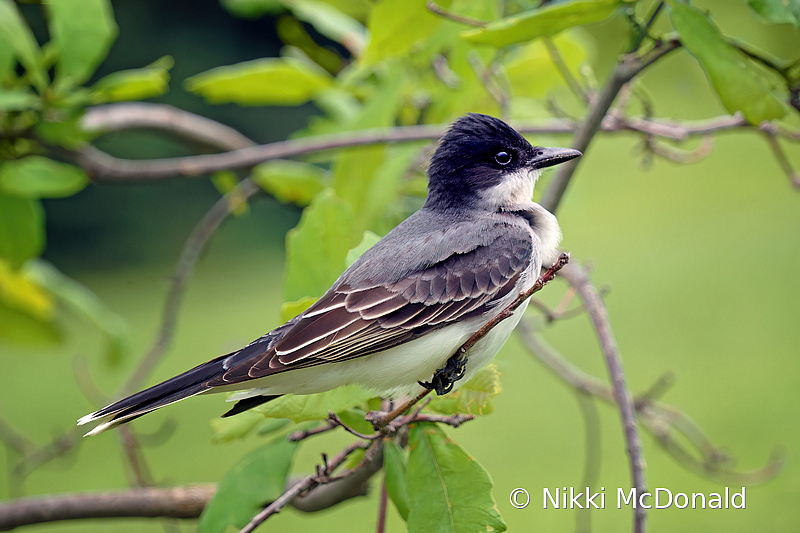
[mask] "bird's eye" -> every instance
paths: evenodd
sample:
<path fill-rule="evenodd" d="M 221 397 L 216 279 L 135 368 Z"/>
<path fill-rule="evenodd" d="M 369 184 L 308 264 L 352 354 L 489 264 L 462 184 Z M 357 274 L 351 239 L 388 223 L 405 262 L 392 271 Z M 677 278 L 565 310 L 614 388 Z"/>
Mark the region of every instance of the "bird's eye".
<path fill-rule="evenodd" d="M 512 159 L 512 155 L 505 151 L 500 151 L 495 154 L 494 158 L 497 163 L 504 166 L 510 163 Z"/>

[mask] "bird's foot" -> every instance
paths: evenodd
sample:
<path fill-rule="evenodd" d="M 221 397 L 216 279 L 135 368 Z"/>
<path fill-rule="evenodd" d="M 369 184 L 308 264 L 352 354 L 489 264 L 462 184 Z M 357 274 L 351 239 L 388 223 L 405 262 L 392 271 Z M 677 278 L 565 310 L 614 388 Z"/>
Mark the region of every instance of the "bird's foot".
<path fill-rule="evenodd" d="M 439 395 L 443 395 L 448 393 L 453 389 L 454 383 L 464 376 L 466 369 L 466 359 L 459 353 L 457 353 L 449 358 L 445 366 L 436 370 L 430 382 L 417 382 L 423 387 L 429 390 L 434 390 Z"/>

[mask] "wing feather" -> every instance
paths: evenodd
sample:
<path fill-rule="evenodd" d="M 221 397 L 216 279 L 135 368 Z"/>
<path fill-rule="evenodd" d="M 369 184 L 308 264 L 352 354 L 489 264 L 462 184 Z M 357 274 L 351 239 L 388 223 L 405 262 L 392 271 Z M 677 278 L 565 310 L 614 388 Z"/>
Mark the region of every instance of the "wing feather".
<path fill-rule="evenodd" d="M 463 250 L 397 278 L 370 282 L 364 279 L 348 278 L 349 269 L 326 294 L 306 311 L 284 327 L 280 339 L 272 339 L 261 351 L 248 347 L 254 353 L 231 355 L 232 364 L 223 377 L 224 385 L 270 375 L 288 370 L 361 357 L 396 346 L 457 321 L 491 311 L 498 301 L 515 289 L 521 275 L 536 258 L 530 234 L 519 227 L 507 226 L 495 232 L 494 240 L 482 236 L 480 243 L 468 248 L 462 244 L 453 248 Z"/>

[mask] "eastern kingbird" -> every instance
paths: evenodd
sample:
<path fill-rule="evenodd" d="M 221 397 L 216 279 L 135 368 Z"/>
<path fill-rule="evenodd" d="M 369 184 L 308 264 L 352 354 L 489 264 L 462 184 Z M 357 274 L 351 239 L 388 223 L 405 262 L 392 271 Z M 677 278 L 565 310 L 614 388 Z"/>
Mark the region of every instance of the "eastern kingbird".
<path fill-rule="evenodd" d="M 465 381 L 495 355 L 523 315 L 527 301 L 473 346 L 463 359 L 451 358 L 473 333 L 536 282 L 542 266 L 555 260 L 561 231 L 554 215 L 532 201 L 533 187 L 543 169 L 582 155 L 574 149 L 534 147 L 510 126 L 497 118 L 471 113 L 456 120 L 442 137 L 432 157 L 428 171 L 428 194 L 425 204 L 355 261 L 320 299 L 301 314 L 239 350 L 207 362 L 155 386 L 118 401 L 80 419 L 79 424 L 103 421 L 86 435 L 93 435 L 185 398 L 205 393 L 237 391 L 229 400 L 238 402 L 225 416 L 235 414 L 285 394 L 313 394 L 347 384 L 359 384 L 380 394 L 395 395 L 421 392 L 421 385 L 443 394 L 460 378 Z M 443 373 L 455 359 L 463 362 Z"/>

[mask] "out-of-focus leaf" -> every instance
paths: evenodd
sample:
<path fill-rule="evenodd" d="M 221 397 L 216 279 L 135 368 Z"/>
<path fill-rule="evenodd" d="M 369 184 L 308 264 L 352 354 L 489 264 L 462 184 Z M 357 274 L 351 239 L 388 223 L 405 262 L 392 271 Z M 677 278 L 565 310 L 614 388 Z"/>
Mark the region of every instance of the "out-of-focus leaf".
<path fill-rule="evenodd" d="M 281 318 L 282 322 L 286 322 L 303 312 L 315 302 L 319 299 L 316 297 L 304 297 L 296 301 L 286 302 L 282 303 L 281 314 Z"/>
<path fill-rule="evenodd" d="M 385 201 L 387 194 L 392 196 L 403 169 L 397 164 L 403 161 L 392 157 L 390 162 L 386 157 L 389 150 L 388 146 L 366 146 L 341 151 L 336 157 L 332 168 L 334 188 L 337 194 L 351 206 L 355 214 L 354 229 L 360 237 L 363 230 L 371 227 L 372 218 L 384 204 L 379 205 L 375 200 Z M 403 92 L 404 70 L 398 63 L 380 82 L 374 93 L 351 124 L 347 124 L 343 129 L 353 130 L 391 126 L 402 103 Z M 406 154 L 414 148 L 403 146 L 391 148 L 399 150 L 399 154 Z"/>
<path fill-rule="evenodd" d="M 437 396 L 428 404 L 429 408 L 446 415 L 458 413 L 466 413 L 478 415 L 490 414 L 494 410 L 491 399 L 502 391 L 499 372 L 493 363 L 482 368 L 468 381 L 457 390 L 444 396 Z"/>
<path fill-rule="evenodd" d="M 200 95 L 211 103 L 236 103 L 242 105 L 298 105 L 304 103 L 332 84 L 332 79 L 327 72 L 308 63 L 294 58 L 266 58 L 215 68 L 187 79 L 185 83 L 187 90 Z"/>
<path fill-rule="evenodd" d="M 41 105 L 38 97 L 26 89 L 0 89 L 0 110 L 5 111 L 20 111 L 30 109 L 36 109 Z M 0 66 L 0 83 L 2 80 L 2 66 Z"/>
<path fill-rule="evenodd" d="M 426 6 L 426 0 L 384 0 L 374 6 L 370 14 L 367 26 L 371 36 L 362 57 L 363 65 L 372 65 L 384 59 L 392 57 L 399 57 L 407 54 L 436 31 L 443 22 L 443 18 L 430 12 Z M 451 0 L 437 2 L 444 8 L 450 6 Z"/>
<path fill-rule="evenodd" d="M 349 250 L 346 257 L 346 264 L 348 267 L 351 265 L 365 252 L 380 240 L 380 236 L 368 230 L 365 230 L 361 242 L 355 247 Z"/>
<path fill-rule="evenodd" d="M 0 301 L 0 341 L 38 346 L 55 344 L 62 340 L 62 331 L 57 321 L 42 321 L 19 309 L 7 306 L 4 302 Z"/>
<path fill-rule="evenodd" d="M 352 429 L 365 434 L 371 434 L 374 432 L 374 428 L 371 422 L 368 422 L 365 418 L 367 411 L 358 407 L 353 407 L 337 413 L 342 422 Z"/>
<path fill-rule="evenodd" d="M 7 50 L 8 46 L 12 48 L 17 59 L 30 74 L 35 85 L 41 92 L 49 84 L 41 62 L 41 51 L 29 27 L 20 15 L 15 3 L 11 0 L 0 0 L 0 49 Z M 0 70 L 0 81 L 4 73 Z M 7 51 L 3 54 L 7 57 Z"/>
<path fill-rule="evenodd" d="M 544 98 L 550 90 L 557 86 L 565 84 L 564 79 L 555 65 L 547 49 L 540 39 L 522 46 L 511 55 L 506 63 L 506 73 L 516 96 L 522 96 L 530 98 Z M 576 30 L 569 32 L 563 32 L 553 38 L 553 44 L 557 48 L 567 67 L 573 74 L 578 72 L 580 65 L 586 61 L 588 56 L 587 47 L 575 34 Z"/>
<path fill-rule="evenodd" d="M 352 228 L 353 213 L 348 204 L 336 196 L 333 190 L 326 189 L 315 196 L 310 206 L 305 209 L 298 225 L 287 234 L 287 258 L 286 277 L 284 285 L 285 300 L 292 301 L 308 296 L 318 296 L 324 293 L 337 278 L 345 268 L 345 260 L 348 250 L 356 244 Z"/>
<path fill-rule="evenodd" d="M 301 422 L 311 420 L 326 420 L 330 411 L 340 412 L 365 402 L 376 395 L 357 385 L 349 385 L 339 387 L 329 391 L 310 395 L 286 395 L 254 408 L 253 410 L 271 418 L 287 418 L 295 422 Z"/>
<path fill-rule="evenodd" d="M 284 492 L 287 478 L 297 446 L 283 438 L 278 438 L 243 457 L 226 475 L 219 484 L 217 491 L 205 508 L 200 518 L 199 531 L 203 533 L 224 533 L 231 524 L 238 530 L 247 524 L 251 518 L 263 508 L 265 503 L 275 500 Z"/>
<path fill-rule="evenodd" d="M 74 149 L 83 146 L 89 142 L 93 136 L 90 132 L 85 131 L 82 126 L 83 111 L 79 111 L 59 120 L 43 120 L 35 125 L 35 130 L 41 139 L 51 144 L 57 145 L 69 149 Z"/>
<path fill-rule="evenodd" d="M 4 33 L 0 30 L 0 85 L 7 81 L 14 80 L 16 77 L 15 70 L 16 62 L 14 48 L 11 42 L 7 38 Z"/>
<path fill-rule="evenodd" d="M 491 45 L 495 47 L 502 47 L 518 43 L 530 41 L 545 36 L 553 36 L 568 28 L 600 21 L 608 17 L 619 7 L 629 2 L 629 0 L 576 0 L 549 4 L 542 8 L 525 11 L 516 15 L 490 22 L 486 26 L 462 32 L 462 37 L 471 43 Z"/>
<path fill-rule="evenodd" d="M 210 422 L 215 434 L 214 439 L 214 443 L 228 443 L 245 438 L 253 434 L 262 435 L 270 434 L 285 428 L 291 424 L 290 420 L 282 419 L 269 419 L 258 413 L 251 411 L 246 411 L 235 416 L 224 418 L 213 418 Z"/>
<path fill-rule="evenodd" d="M 98 80 L 91 88 L 91 99 L 93 104 L 122 101 L 139 100 L 160 96 L 168 90 L 170 77 L 169 72 L 174 62 L 170 56 L 164 56 L 152 64 L 142 68 L 125 70 L 114 72 Z"/>
<path fill-rule="evenodd" d="M 280 0 L 222 0 L 221 2 L 224 8 L 232 14 L 244 18 L 249 18 L 256 19 L 267 14 L 275 14 L 284 10 L 284 3 Z"/>
<path fill-rule="evenodd" d="M 477 531 L 496 532 L 505 531 L 507 527 L 500 515 L 491 491 L 492 482 L 488 472 L 459 446 L 448 438 L 435 424 L 426 423 L 412 426 L 409 435 L 409 456 L 407 468 L 407 481 L 409 500 L 408 529 L 410 533 L 424 532 L 433 533 Z"/>
<path fill-rule="evenodd" d="M 242 216 L 249 212 L 249 207 L 247 199 L 240 189 L 235 189 L 240 182 L 236 173 L 231 170 L 225 169 L 214 172 L 211 176 L 211 180 L 216 189 L 223 195 L 227 195 L 229 202 L 229 208 L 234 216 Z"/>
<path fill-rule="evenodd" d="M 765 20 L 771 23 L 788 23 L 800 27 L 800 3 L 796 0 L 748 0 L 749 6 Z"/>
<path fill-rule="evenodd" d="M 0 192 L 0 257 L 5 258 L 14 269 L 19 268 L 27 259 L 39 255 L 44 248 L 45 243 L 44 220 L 44 211 L 39 201 L 11 196 Z"/>
<path fill-rule="evenodd" d="M 298 19 L 311 25 L 322 35 L 341 44 L 346 48 L 356 53 L 363 49 L 367 36 L 366 28 L 359 22 L 327 2 L 315 0 L 285 0 L 285 4 Z"/>
<path fill-rule="evenodd" d="M 0 302 L 10 308 L 22 311 L 39 321 L 48 322 L 54 318 L 55 310 L 55 303 L 51 294 L 27 275 L 17 270 L 13 270 L 8 261 L 0 258 Z"/>
<path fill-rule="evenodd" d="M 71 86 L 82 84 L 93 74 L 99 64 L 106 56 L 110 47 L 117 35 L 118 29 L 113 16 L 110 0 L 54 0 L 46 4 L 50 13 L 49 21 L 51 38 L 58 51 L 59 59 L 55 67 L 56 75 L 55 82 L 60 85 Z"/>
<path fill-rule="evenodd" d="M 387 494 L 394 504 L 398 512 L 403 519 L 407 521 L 409 513 L 409 500 L 407 482 L 407 466 L 408 460 L 404 451 L 399 445 L 392 441 L 388 441 L 384 443 L 384 457 L 385 479 Z"/>
<path fill-rule="evenodd" d="M 324 189 L 327 172 L 318 166 L 296 161 L 286 160 L 272 160 L 258 165 L 253 169 L 252 178 L 264 191 L 283 203 L 291 203 L 303 207 L 309 204 L 315 196 Z"/>
<path fill-rule="evenodd" d="M 685 4 L 675 2 L 671 4 L 671 17 L 673 24 L 680 34 L 683 45 L 698 59 L 725 107 L 731 113 L 741 111 L 749 123 L 756 125 L 763 121 L 779 118 L 785 115 L 786 107 L 773 93 L 767 80 L 744 54 L 726 42 L 718 29 L 705 14 L 695 8 Z"/>
<path fill-rule="evenodd" d="M 24 198 L 59 198 L 73 195 L 84 188 L 88 183 L 88 178 L 85 171 L 75 166 L 55 161 L 45 157 L 36 155 L 32 155 L 18 160 L 7 161 L 0 166 L 0 190 L 8 194 Z"/>
<path fill-rule="evenodd" d="M 35 282 L 55 295 L 59 302 L 82 318 L 95 326 L 105 334 L 107 339 L 107 354 L 109 359 L 113 364 L 119 361 L 128 353 L 130 346 L 130 333 L 126 322 L 122 317 L 108 308 L 98 296 L 87 287 L 73 279 L 66 276 L 49 263 L 42 261 L 28 262 L 24 267 L 25 273 Z"/>

